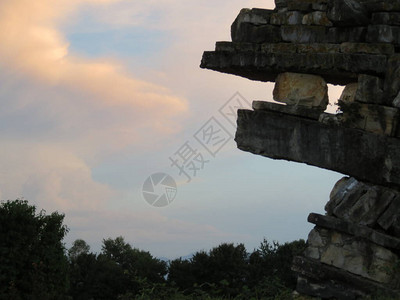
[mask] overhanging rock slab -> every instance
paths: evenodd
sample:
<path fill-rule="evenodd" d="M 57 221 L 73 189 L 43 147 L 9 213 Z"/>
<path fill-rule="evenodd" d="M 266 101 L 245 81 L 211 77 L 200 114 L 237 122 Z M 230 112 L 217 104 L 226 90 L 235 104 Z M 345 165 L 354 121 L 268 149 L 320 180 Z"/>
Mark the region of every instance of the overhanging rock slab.
<path fill-rule="evenodd" d="M 376 184 L 400 186 L 400 140 L 398 139 L 340 126 L 329 126 L 316 121 L 296 116 L 283 115 L 277 112 L 267 111 L 238 110 L 238 127 L 235 139 L 239 149 L 275 159 L 281 159 L 308 164 L 335 171 L 352 176 L 360 180 L 371 182 Z"/>
<path fill-rule="evenodd" d="M 277 75 L 283 72 L 294 72 L 321 75 L 328 83 L 337 84 L 346 84 L 357 81 L 358 74 L 383 75 L 386 70 L 387 58 L 383 55 L 353 54 L 335 53 L 286 53 L 276 52 L 268 53 L 261 51 L 247 51 L 248 44 L 244 42 L 243 47 L 247 50 L 235 50 L 242 47 L 240 44 L 232 45 L 233 51 L 218 51 L 212 52 L 208 51 L 204 52 L 200 67 L 244 77 L 253 80 L 274 82 Z"/>

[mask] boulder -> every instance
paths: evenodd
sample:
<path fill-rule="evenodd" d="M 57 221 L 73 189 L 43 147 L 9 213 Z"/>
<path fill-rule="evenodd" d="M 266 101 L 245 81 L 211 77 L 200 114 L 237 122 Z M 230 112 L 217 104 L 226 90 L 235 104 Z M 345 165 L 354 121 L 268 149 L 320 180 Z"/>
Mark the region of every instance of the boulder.
<path fill-rule="evenodd" d="M 286 103 L 288 105 L 303 106 L 311 108 L 316 108 L 324 111 L 329 103 L 328 94 L 328 89 L 327 84 L 323 78 L 315 75 L 292 73 L 287 72 L 278 75 L 273 93 L 273 97 L 275 101 Z"/>

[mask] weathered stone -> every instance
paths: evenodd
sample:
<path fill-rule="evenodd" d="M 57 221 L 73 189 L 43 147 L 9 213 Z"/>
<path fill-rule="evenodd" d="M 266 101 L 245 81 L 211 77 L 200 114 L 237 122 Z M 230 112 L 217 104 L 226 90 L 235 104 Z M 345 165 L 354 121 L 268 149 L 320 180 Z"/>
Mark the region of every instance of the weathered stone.
<path fill-rule="evenodd" d="M 354 197 L 355 191 L 361 192 L 358 196 L 362 193 L 362 184 L 353 177 L 344 177 L 336 183 L 330 194 L 330 199 L 326 205 L 325 204 L 325 209 L 328 215 L 334 215 L 334 211 L 342 202 L 346 202 L 347 198 L 353 199 L 358 197 Z"/>
<path fill-rule="evenodd" d="M 279 53 L 290 53 L 294 54 L 297 53 L 297 45 L 288 43 L 275 43 L 273 44 L 267 43 L 261 45 L 261 51 L 264 53 L 270 54 Z"/>
<path fill-rule="evenodd" d="M 389 190 L 383 190 L 371 188 L 363 195 L 361 197 L 350 210 L 349 215 L 356 216 L 351 221 L 359 224 L 368 226 L 372 227 L 376 227 L 377 221 L 380 216 L 388 206 L 393 200 L 395 196 L 395 194 Z"/>
<path fill-rule="evenodd" d="M 315 120 L 318 120 L 323 110 L 316 108 L 312 108 L 301 106 L 296 106 L 279 104 L 270 102 L 262 101 L 253 101 L 253 102 L 252 106 L 254 110 L 263 110 L 280 112 L 284 114 L 295 115 L 301 116 L 307 118 Z"/>
<path fill-rule="evenodd" d="M 305 252 L 306 257 L 317 259 L 320 259 L 321 252 L 320 251 L 321 247 L 330 243 L 335 245 L 339 245 L 343 244 L 341 232 L 355 237 L 364 239 L 380 246 L 396 251 L 400 249 L 400 239 L 383 233 L 366 226 L 353 223 L 329 216 L 325 216 L 313 213 L 308 216 L 309 222 L 318 226 L 318 232 L 315 228 L 312 232 L 312 235 L 310 234 L 307 242 L 308 246 Z M 334 230 L 327 242 L 327 230 L 329 229 Z M 326 243 L 323 245 L 318 245 L 313 241 L 317 241 L 321 239 L 321 243 Z M 324 237 L 321 237 L 322 228 L 325 230 Z M 314 256 L 308 256 L 307 254 L 310 254 Z M 311 251 L 307 249 L 311 247 Z"/>
<path fill-rule="evenodd" d="M 383 80 L 378 77 L 364 74 L 360 74 L 358 78 L 358 88 L 355 95 L 355 101 L 364 103 L 381 104 L 387 104 L 384 102 L 383 85 Z"/>
<path fill-rule="evenodd" d="M 400 197 L 398 194 L 392 201 L 391 203 L 386 210 L 379 218 L 377 222 L 383 229 L 389 232 L 394 231 L 390 229 L 396 225 L 397 220 L 400 215 Z M 400 234 L 395 236 L 400 237 Z"/>
<path fill-rule="evenodd" d="M 392 105 L 397 108 L 400 108 L 400 91 L 399 93 L 393 101 Z"/>
<path fill-rule="evenodd" d="M 323 2 L 319 3 L 312 3 L 312 10 L 317 11 L 322 11 L 326 12 L 328 8 L 327 2 Z"/>
<path fill-rule="evenodd" d="M 390 44 L 381 44 L 359 43 L 354 43 L 344 42 L 346 43 L 341 43 L 340 47 L 340 51 L 343 53 L 355 53 L 376 54 L 383 54 L 390 55 L 394 53 L 394 46 Z"/>
<path fill-rule="evenodd" d="M 216 51 L 229 52 L 242 51 L 246 51 L 250 52 L 261 51 L 261 46 L 260 44 L 250 43 L 242 43 L 224 42 L 220 41 L 222 42 L 216 42 L 215 52 Z M 270 45 L 275 45 L 273 44 L 267 44 Z"/>
<path fill-rule="evenodd" d="M 253 102 L 254 111 L 238 110 L 238 128 L 235 139 L 239 149 L 275 159 L 285 159 L 308 164 L 354 176 L 340 180 L 331 193 L 331 198 L 326 207 L 328 215 L 310 214 L 309 221 L 318 226 L 310 233 L 305 254 L 309 259 L 300 259 L 294 269 L 300 274 L 297 291 L 324 298 L 351 299 L 365 298 L 377 289 L 396 295 L 400 295 L 400 275 L 397 269 L 400 251 L 400 129 L 398 124 L 400 103 L 400 54 L 396 54 L 400 48 L 400 0 L 275 0 L 277 6 L 276 10 L 242 10 L 232 26 L 232 43 L 223 42 L 217 43 L 215 52 L 204 52 L 202 67 L 261 81 L 276 81 L 273 98 L 288 105 L 258 101 Z M 335 115 L 322 112 L 327 105 L 326 82 L 346 86 L 339 100 L 340 113 Z M 315 76 L 299 84 L 297 77 Z M 316 78 L 326 83 L 315 88 Z"/>
<path fill-rule="evenodd" d="M 393 13 L 385 12 L 381 12 L 379 13 L 373 13 L 372 16 L 372 24 L 379 25 L 394 25 L 399 26 L 400 24 L 400 13 Z"/>
<path fill-rule="evenodd" d="M 256 8 L 252 9 L 244 8 L 246 9 L 242 9 L 232 25 L 233 28 L 238 28 L 243 23 L 250 23 L 254 25 L 265 25 L 269 24 L 271 15 L 275 12 L 272 10 L 264 9 L 260 9 Z"/>
<path fill-rule="evenodd" d="M 390 136 L 395 136 L 397 128 L 399 112 L 397 108 L 390 107 L 372 104 L 367 104 L 356 102 L 346 104 L 342 102 L 339 102 L 340 108 L 343 112 L 343 124 L 349 127 L 360 129 L 373 133 L 380 134 L 384 134 Z"/>
<path fill-rule="evenodd" d="M 313 75 L 306 74 L 288 73 L 289 72 L 278 75 L 273 93 L 273 97 L 275 101 L 286 103 L 287 105 L 302 106 L 312 108 L 320 109 L 322 113 L 325 110 L 329 102 L 328 95 L 328 89 L 327 84 L 322 77 Z"/>
<path fill-rule="evenodd" d="M 286 42 L 299 43 L 320 43 L 326 41 L 326 28 L 322 26 L 316 26 L 294 25 L 281 26 L 281 36 L 282 40 Z"/>
<path fill-rule="evenodd" d="M 323 228 L 315 228 L 309 233 L 307 241 L 307 247 L 304 253 L 304 257 L 311 258 L 319 260 L 321 256 L 320 251 L 320 249 L 326 245 L 329 241 L 330 236 L 328 230 Z"/>
<path fill-rule="evenodd" d="M 288 8 L 286 7 L 282 7 L 284 8 L 275 8 L 275 11 L 279 13 L 287 12 L 288 10 Z"/>
<path fill-rule="evenodd" d="M 339 53 L 339 50 L 340 46 L 336 44 L 320 43 L 312 43 L 308 44 L 297 44 L 297 52 L 300 53 L 315 53 L 313 54 L 320 53 Z"/>
<path fill-rule="evenodd" d="M 400 11 L 400 0 L 359 0 L 369 12 L 383 12 Z"/>
<path fill-rule="evenodd" d="M 392 102 L 394 98 L 399 94 L 400 90 L 400 54 L 395 54 L 391 56 L 390 57 L 387 64 L 387 69 L 385 77 L 384 91 L 385 97 L 388 99 L 386 100 Z"/>
<path fill-rule="evenodd" d="M 335 187 L 331 193 L 331 199 L 325 207 L 329 215 L 333 215 L 343 220 L 353 223 L 375 227 L 378 219 L 389 205 L 396 195 L 394 191 L 376 186 L 369 185 L 356 181 L 353 179 L 348 179 L 343 186 L 343 180 L 339 181 L 339 185 Z"/>
<path fill-rule="evenodd" d="M 359 224 L 364 224 L 362 221 L 364 218 L 371 219 L 368 215 L 370 206 L 374 206 L 379 209 L 381 211 L 375 212 L 375 217 L 366 224 L 364 225 L 369 225 L 373 226 L 381 214 L 390 203 L 392 198 L 382 200 L 386 200 L 383 207 L 377 203 L 380 199 L 378 199 L 377 190 L 361 182 L 355 182 L 349 179 L 340 191 L 336 186 L 331 193 L 332 198 L 325 207 L 327 209 L 328 215 L 333 215 L 341 219 Z M 332 193 L 334 191 L 340 192 L 341 199 L 338 202 L 338 195 Z M 339 182 L 342 183 L 343 179 Z"/>
<path fill-rule="evenodd" d="M 358 85 L 358 83 L 351 83 L 346 85 L 339 99 L 339 100 L 344 102 L 347 103 L 354 102 L 355 100 L 355 96 L 357 91 Z"/>
<path fill-rule="evenodd" d="M 238 127 L 235 140 L 239 149 L 275 159 L 283 159 L 305 163 L 350 175 L 358 179 L 385 185 L 400 185 L 400 156 L 398 155 L 400 147 L 400 140 L 382 135 L 378 135 L 340 126 L 334 127 L 325 125 L 316 121 L 288 115 L 284 118 L 278 113 L 266 111 L 260 111 L 238 110 Z"/>
<path fill-rule="evenodd" d="M 386 284 L 394 288 L 399 288 L 395 286 L 400 275 L 389 271 L 391 266 L 395 265 L 399 258 L 395 253 L 381 246 L 361 238 L 334 230 L 327 230 L 328 237 L 321 237 L 323 245 L 317 248 L 320 254 L 320 261 L 326 265 L 330 265 L 335 267 L 377 282 Z M 318 216 L 321 220 L 325 219 L 325 223 L 329 225 L 332 221 L 326 221 L 331 217 Z M 316 229 L 314 234 L 319 234 L 320 230 Z M 400 244 L 400 239 L 396 241 Z M 364 227 L 368 230 L 370 228 Z"/>
<path fill-rule="evenodd" d="M 269 25 L 270 18 L 274 11 L 265 9 L 242 9 L 237 17 L 233 23 L 231 27 L 231 36 L 233 42 L 253 42 L 257 43 L 262 42 L 277 42 L 280 40 L 279 33 L 279 29 L 274 26 Z"/>
<path fill-rule="evenodd" d="M 302 24 L 307 25 L 329 26 L 333 26 L 332 22 L 328 19 L 326 12 L 318 11 L 314 11 L 316 12 L 309 13 L 305 15 L 304 16 L 302 19 Z"/>
<path fill-rule="evenodd" d="M 274 81 L 278 74 L 284 72 L 295 72 L 321 75 L 328 83 L 344 85 L 356 81 L 359 73 L 375 75 L 382 75 L 386 70 L 386 66 L 387 60 L 386 56 L 380 55 L 352 54 L 341 54 L 343 53 L 331 54 L 328 53 L 318 54 L 265 53 L 244 51 L 228 52 L 209 52 L 205 51 L 203 57 L 201 67 L 213 70 L 245 77 L 249 79 L 263 81 Z"/>
<path fill-rule="evenodd" d="M 333 215 L 333 210 L 343 201 L 344 197 L 348 194 L 349 190 L 353 189 L 358 183 L 358 182 L 355 178 L 351 177 L 344 177 L 338 181 L 334 186 L 331 192 L 330 193 L 329 201 L 328 202 L 325 206 L 325 210 L 328 214 L 329 215 Z"/>
<path fill-rule="evenodd" d="M 288 0 L 274 0 L 276 8 L 278 9 L 282 8 L 286 8 L 288 4 Z"/>
<path fill-rule="evenodd" d="M 400 27 L 398 27 L 387 25 L 370 25 L 368 27 L 367 42 L 374 43 L 390 43 L 399 44 L 400 42 Z"/>
<path fill-rule="evenodd" d="M 335 282 L 331 281 L 326 282 L 320 279 L 317 280 L 308 278 L 302 276 L 298 276 L 297 285 L 296 290 L 302 294 L 312 296 L 314 298 L 306 298 L 308 300 L 314 299 L 314 300 L 321 299 L 338 299 L 342 300 L 356 299 L 360 297 L 365 297 L 366 295 L 357 291 L 353 291 L 353 288 L 349 286 L 339 284 Z M 299 298 L 303 300 L 304 298 Z M 314 297 L 319 297 L 315 298 Z"/>
<path fill-rule="evenodd" d="M 328 17 L 335 25 L 344 26 L 352 26 L 365 25 L 369 23 L 368 11 L 359 1 L 351 0 L 330 0 L 328 7 Z"/>
<path fill-rule="evenodd" d="M 345 42 L 358 43 L 363 43 L 366 41 L 367 29 L 366 27 L 332 27 L 328 29 L 328 33 L 326 38 L 326 42 L 331 43 L 341 43 Z"/>
<path fill-rule="evenodd" d="M 302 23 L 303 15 L 302 13 L 295 11 L 290 11 L 286 12 L 283 12 L 275 13 L 271 15 L 270 24 L 275 25 L 295 25 L 300 24 Z"/>
<path fill-rule="evenodd" d="M 319 118 L 318 121 L 323 124 L 330 126 L 338 126 L 342 124 L 342 114 L 338 114 L 322 113 Z"/>
<path fill-rule="evenodd" d="M 238 28 L 232 31 L 232 42 L 259 43 L 275 43 L 281 41 L 280 34 L 280 28 L 272 25 L 255 25 L 251 23 L 242 23 Z"/>
<path fill-rule="evenodd" d="M 323 53 L 340 53 L 340 46 L 336 44 L 318 43 L 303 44 L 281 43 L 266 43 L 261 45 L 261 51 L 265 53 L 294 53 L 292 54 L 299 53 L 299 54 L 306 53 L 320 54 Z M 256 46 L 252 48 L 257 49 L 258 44 L 253 44 Z M 258 50 L 253 50 L 256 51 Z"/>
<path fill-rule="evenodd" d="M 300 0 L 302 1 L 294 0 L 288 0 L 288 10 L 308 12 L 314 10 L 326 10 L 328 1 L 326 0 Z"/>
<path fill-rule="evenodd" d="M 351 299 L 361 299 L 376 293 L 390 297 L 398 297 L 400 291 L 388 288 L 383 285 L 376 282 L 350 273 L 339 269 L 335 267 L 323 264 L 316 260 L 302 257 L 295 257 L 294 260 L 292 270 L 299 274 L 301 279 L 296 289 L 301 293 L 325 299 L 342 299 L 346 300 Z"/>
<path fill-rule="evenodd" d="M 392 234 L 397 237 L 400 237 L 400 215 L 397 214 L 394 219 L 394 221 L 392 227 L 390 228 L 391 230 L 391 234 Z"/>

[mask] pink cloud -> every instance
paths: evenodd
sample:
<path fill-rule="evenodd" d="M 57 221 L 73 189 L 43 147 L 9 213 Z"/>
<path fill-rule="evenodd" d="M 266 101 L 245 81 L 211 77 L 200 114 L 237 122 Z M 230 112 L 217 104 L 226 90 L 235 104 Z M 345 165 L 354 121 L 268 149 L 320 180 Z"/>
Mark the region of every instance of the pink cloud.
<path fill-rule="evenodd" d="M 58 29 L 59 23 L 82 4 L 89 3 L 96 4 L 107 3 L 116 1 L 54 1 L 44 0 L 38 1 L 16 0 L 5 0 L 0 5 L 0 40 L 2 44 L 0 51 L 0 61 L 8 67 L 30 77 L 48 84 L 66 88 L 93 96 L 100 105 L 114 106 L 120 105 L 134 108 L 139 114 L 146 113 L 164 117 L 174 116 L 186 112 L 187 104 L 185 100 L 173 95 L 167 88 L 141 80 L 135 78 L 124 71 L 121 65 L 115 62 L 105 60 L 91 60 L 72 56 L 68 54 L 68 44 L 63 35 Z"/>

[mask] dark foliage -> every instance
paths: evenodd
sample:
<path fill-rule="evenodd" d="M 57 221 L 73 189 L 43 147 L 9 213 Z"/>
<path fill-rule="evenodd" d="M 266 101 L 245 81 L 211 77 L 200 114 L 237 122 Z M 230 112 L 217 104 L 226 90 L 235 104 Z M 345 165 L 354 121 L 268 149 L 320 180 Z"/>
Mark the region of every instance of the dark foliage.
<path fill-rule="evenodd" d="M 103 300 L 209 299 L 289 299 L 296 282 L 294 275 L 291 270 L 291 264 L 294 256 L 301 254 L 305 247 L 305 242 L 301 240 L 281 245 L 275 242 L 263 241 L 258 249 L 248 254 L 244 245 L 224 243 L 207 252 L 199 250 L 190 260 L 177 259 L 166 263 L 154 257 L 148 252 L 134 248 L 121 237 L 104 239 L 100 254 L 91 253 L 89 245 L 83 240 L 77 239 L 67 253 L 62 243 L 68 228 L 63 224 L 64 216 L 55 212 L 47 216 L 44 211 L 37 213 L 35 207 L 22 200 L 3 202 L 0 207 L 0 299 L 52 299 Z"/>
<path fill-rule="evenodd" d="M 0 209 L 0 299 L 60 299 L 65 295 L 67 288 L 68 265 L 62 241 L 67 232 L 67 227 L 63 225 L 64 215 L 55 212 L 49 215 L 42 211 L 36 214 L 36 207 L 29 205 L 27 201 L 21 200 L 1 202 Z"/>
<path fill-rule="evenodd" d="M 296 279 L 291 269 L 293 257 L 302 253 L 305 248 L 305 241 L 301 240 L 281 245 L 275 242 L 271 244 L 264 240 L 261 244 L 259 249 L 255 250 L 250 254 L 247 253 L 243 244 L 236 245 L 230 244 L 223 244 L 214 248 L 209 253 L 203 252 L 197 252 L 191 260 L 176 259 L 170 263 L 169 270 L 168 283 L 189 295 L 193 295 L 199 289 L 209 295 L 214 296 L 230 298 L 242 298 L 244 299 L 254 297 L 258 299 L 262 297 L 266 299 L 294 289 L 296 283 Z"/>

